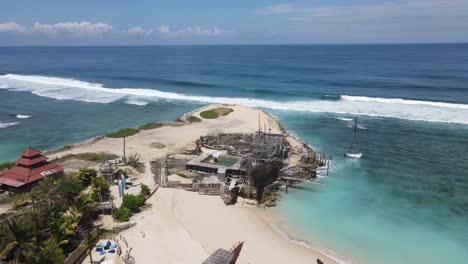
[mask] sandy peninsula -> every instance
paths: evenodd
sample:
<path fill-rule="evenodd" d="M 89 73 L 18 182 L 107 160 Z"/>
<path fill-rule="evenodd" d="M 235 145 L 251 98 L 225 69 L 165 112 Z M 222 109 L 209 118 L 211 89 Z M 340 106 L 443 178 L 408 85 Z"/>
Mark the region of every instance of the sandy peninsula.
<path fill-rule="evenodd" d="M 238 241 L 245 241 L 244 246 L 237 263 L 315 263 L 318 257 L 325 263 L 337 263 L 318 251 L 293 243 L 275 230 L 272 225 L 275 221 L 265 208 L 243 203 L 242 199 L 234 206 L 226 206 L 219 196 L 206 196 L 193 192 L 167 188 L 159 188 L 147 202 L 151 205 L 147 209 L 133 216 L 130 221 L 137 225 L 120 233 L 132 248 L 132 253 L 137 263 L 171 263 L 175 264 L 192 263 L 201 263 L 212 253 L 219 248 L 229 249 Z M 146 166 L 145 172 L 138 175 L 136 182 L 148 184 L 153 190 L 156 185 L 149 163 L 154 160 L 163 158 L 168 155 L 177 155 L 187 149 L 193 148 L 195 140 L 204 135 L 220 133 L 253 133 L 258 130 L 258 120 L 274 133 L 282 133 L 281 127 L 275 118 L 261 110 L 243 106 L 229 105 L 234 111 L 228 115 L 213 119 L 202 119 L 199 112 L 217 107 L 220 105 L 211 105 L 187 114 L 199 117 L 203 122 L 189 123 L 172 123 L 156 129 L 144 130 L 126 139 L 127 153 L 138 153 Z M 71 148 L 55 152 L 49 157 L 56 158 L 64 155 L 88 152 L 107 152 L 122 156 L 122 139 L 103 138 L 75 145 Z M 106 227 L 111 228 L 117 225 L 109 216 L 101 220 Z M 288 135 L 292 147 L 299 147 L 302 143 Z M 115 185 L 111 191 L 118 197 Z M 132 188 L 129 192 L 138 192 L 137 188 Z M 121 199 L 117 198 L 114 202 L 118 205 Z"/>

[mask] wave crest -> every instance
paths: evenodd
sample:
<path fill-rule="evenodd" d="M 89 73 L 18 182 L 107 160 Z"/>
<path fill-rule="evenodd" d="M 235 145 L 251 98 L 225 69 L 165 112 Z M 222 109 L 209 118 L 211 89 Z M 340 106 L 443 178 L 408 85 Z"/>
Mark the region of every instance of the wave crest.
<path fill-rule="evenodd" d="M 19 122 L 4 122 L 6 123 L 0 122 L 0 129 L 9 127 L 14 126 L 19 124 Z"/>
<path fill-rule="evenodd" d="M 161 99 L 172 100 L 181 100 L 208 103 L 219 103 L 236 104 L 280 110 L 288 110 L 345 114 L 370 116 L 395 118 L 424 121 L 468 124 L 468 105 L 440 102 L 409 100 L 394 98 L 378 98 L 346 95 L 333 97 L 326 100 L 282 101 L 277 101 L 249 98 L 236 98 L 189 95 L 144 88 L 108 88 L 100 84 L 64 78 L 27 75 L 6 74 L 0 77 L 0 88 L 9 89 L 15 91 L 28 91 L 36 95 L 59 99 L 63 99 L 102 103 L 109 103 L 130 98 L 126 103 L 141 104 Z"/>

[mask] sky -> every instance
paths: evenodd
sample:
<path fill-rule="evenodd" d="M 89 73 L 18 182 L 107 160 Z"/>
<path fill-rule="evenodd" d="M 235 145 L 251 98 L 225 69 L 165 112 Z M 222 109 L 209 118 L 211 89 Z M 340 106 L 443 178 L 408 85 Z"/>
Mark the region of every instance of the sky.
<path fill-rule="evenodd" d="M 255 0 L 199 0 L 193 1 L 167 0 L 0 0 L 0 46 L 71 45 L 173 45 L 236 44 L 346 44 L 369 43 L 413 43 L 468 42 L 468 0 L 301 0 L 293 1 Z"/>

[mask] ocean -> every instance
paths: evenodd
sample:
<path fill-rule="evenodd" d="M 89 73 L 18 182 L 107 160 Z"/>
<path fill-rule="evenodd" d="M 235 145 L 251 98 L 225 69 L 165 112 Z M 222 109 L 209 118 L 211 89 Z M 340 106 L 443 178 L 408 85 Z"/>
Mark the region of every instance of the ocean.
<path fill-rule="evenodd" d="M 319 184 L 305 184 L 291 189 L 275 209 L 293 237 L 349 263 L 468 263 L 468 122 L 468 44 L 404 44 L 398 45 L 313 45 L 237 46 L 49 47 L 0 47 L 0 162 L 13 161 L 27 145 L 46 150 L 81 141 L 109 132 L 150 122 L 174 120 L 183 113 L 210 103 L 235 103 L 263 108 L 278 117 L 287 130 L 331 158 L 329 175 L 324 170 L 319 173 Z M 342 158 L 353 138 L 353 117 L 358 117 L 358 136 L 363 158 L 358 161 Z"/>

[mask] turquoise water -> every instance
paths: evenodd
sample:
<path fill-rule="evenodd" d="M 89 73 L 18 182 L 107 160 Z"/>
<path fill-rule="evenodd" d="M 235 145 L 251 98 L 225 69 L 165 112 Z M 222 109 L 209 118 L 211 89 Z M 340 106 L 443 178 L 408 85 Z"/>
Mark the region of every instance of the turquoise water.
<path fill-rule="evenodd" d="M 415 45 L 184 46 L 172 47 L 44 47 L 0 48 L 0 162 L 15 160 L 25 147 L 30 146 L 45 150 L 84 140 L 122 128 L 135 126 L 150 122 L 173 120 L 185 112 L 210 103 L 235 103 L 263 108 L 279 117 L 289 130 L 317 149 L 333 156 L 329 177 L 321 177 L 322 185 L 305 185 L 294 189 L 282 200 L 277 209 L 286 222 L 300 230 L 301 238 L 333 251 L 347 259 L 362 263 L 468 263 L 468 88 L 468 44 L 424 44 Z M 359 117 L 359 137 L 364 158 L 353 162 L 342 158 L 352 140 L 352 119 L 355 115 Z"/>
<path fill-rule="evenodd" d="M 364 156 L 362 160 L 344 160 L 341 155 L 347 150 L 352 129 L 348 121 L 338 120 L 336 115 L 313 115 L 306 113 L 292 115 L 284 111 L 277 114 L 286 127 L 318 149 L 333 155 L 332 163 L 328 178 L 325 171 L 320 173 L 322 185 L 307 184 L 298 188 L 291 188 L 277 209 L 281 215 L 286 216 L 286 223 L 304 230 L 299 239 L 307 239 L 312 243 L 331 249 L 342 258 L 360 263 L 465 263 L 468 259 L 468 200 L 466 175 L 468 164 L 463 161 L 468 149 L 468 125 L 444 125 L 425 122 L 415 123 L 406 121 L 370 118 L 359 118 L 361 127 L 358 132 L 361 138 Z"/>

